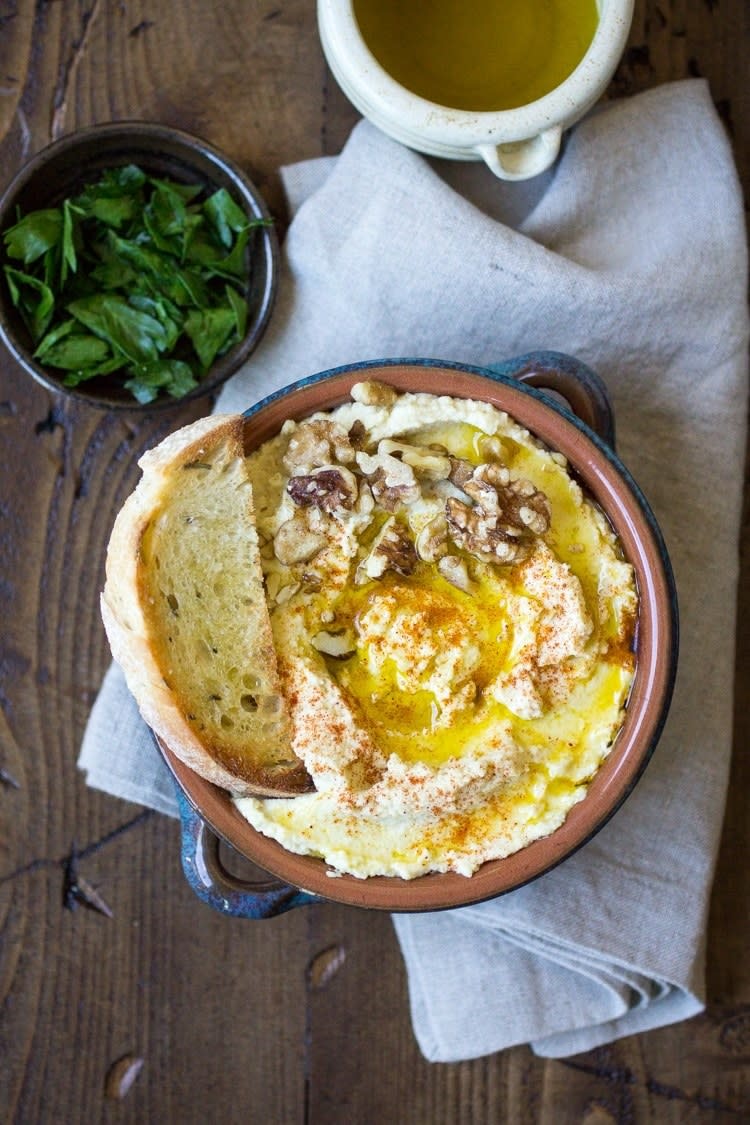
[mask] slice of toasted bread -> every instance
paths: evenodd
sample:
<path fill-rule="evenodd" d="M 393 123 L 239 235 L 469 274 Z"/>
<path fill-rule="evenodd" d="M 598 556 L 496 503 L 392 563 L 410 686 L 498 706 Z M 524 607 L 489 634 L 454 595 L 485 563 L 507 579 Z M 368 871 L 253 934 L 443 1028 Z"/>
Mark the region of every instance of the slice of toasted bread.
<path fill-rule="evenodd" d="M 236 794 L 293 794 L 313 788 L 305 767 L 291 752 L 289 715 L 281 690 L 263 583 L 251 488 L 243 452 L 243 424 L 240 415 L 214 415 L 177 430 L 139 460 L 144 475 L 116 518 L 108 548 L 101 611 L 113 655 L 120 665 L 144 719 L 174 753 L 204 778 Z"/>

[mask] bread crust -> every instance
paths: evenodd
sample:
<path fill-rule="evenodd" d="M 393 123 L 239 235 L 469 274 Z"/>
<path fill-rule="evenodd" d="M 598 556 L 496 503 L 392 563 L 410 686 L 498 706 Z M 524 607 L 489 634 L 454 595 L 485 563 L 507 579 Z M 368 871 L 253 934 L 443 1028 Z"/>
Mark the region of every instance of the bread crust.
<path fill-rule="evenodd" d="M 239 415 L 211 415 L 179 429 L 141 457 L 142 478 L 115 518 L 106 556 L 106 579 L 100 602 L 103 622 L 114 660 L 120 665 L 144 720 L 180 760 L 205 779 L 237 795 L 296 795 L 314 787 L 303 763 L 294 757 L 289 744 L 290 719 L 284 702 L 278 723 L 279 738 L 271 753 L 262 747 L 247 747 L 247 759 L 243 750 L 242 770 L 237 772 L 219 760 L 221 749 L 190 726 L 177 691 L 167 684 L 145 608 L 143 538 L 155 514 L 162 505 L 176 470 L 202 459 L 223 445 L 235 456 L 243 458 L 243 418 Z M 272 678 L 280 700 L 284 701 L 276 667 L 276 656 L 265 601 L 262 596 L 254 608 L 253 639 L 254 654 L 267 677 Z M 253 519 L 252 506 L 248 505 L 248 522 Z M 263 618 L 256 619 L 261 605 Z"/>

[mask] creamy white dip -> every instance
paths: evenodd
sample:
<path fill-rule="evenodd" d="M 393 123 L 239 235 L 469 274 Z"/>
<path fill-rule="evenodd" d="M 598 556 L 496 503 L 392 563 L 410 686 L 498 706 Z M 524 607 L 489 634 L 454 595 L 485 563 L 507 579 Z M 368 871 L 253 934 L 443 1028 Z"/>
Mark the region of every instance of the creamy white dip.
<path fill-rule="evenodd" d="M 378 384 L 363 384 L 353 390 L 353 401 L 310 422 L 286 424 L 281 433 L 250 456 L 253 488 L 271 618 L 284 690 L 293 720 L 293 746 L 314 779 L 316 792 L 291 799 L 236 799 L 237 808 L 257 829 L 295 852 L 321 856 L 336 873 L 415 877 L 431 871 L 471 874 L 488 859 L 503 857 L 556 829 L 580 799 L 617 736 L 633 674 L 632 640 L 637 611 L 634 577 L 605 518 L 572 478 L 562 456 L 547 450 L 511 418 L 486 403 L 448 397 L 394 393 Z"/>

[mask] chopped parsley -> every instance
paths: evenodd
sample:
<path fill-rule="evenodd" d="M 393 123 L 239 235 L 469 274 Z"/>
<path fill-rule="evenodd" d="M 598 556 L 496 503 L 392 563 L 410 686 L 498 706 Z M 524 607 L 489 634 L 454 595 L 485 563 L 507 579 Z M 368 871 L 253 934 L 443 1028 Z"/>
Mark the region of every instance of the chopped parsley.
<path fill-rule="evenodd" d="M 269 225 L 269 219 L 250 219 L 224 187 L 208 194 L 203 187 L 150 176 L 134 164 L 110 169 L 56 207 L 31 211 L 3 232 L 5 280 L 12 300 L 33 340 L 35 360 L 60 372 L 63 385 L 71 388 L 98 376 L 114 375 L 139 403 L 150 403 L 163 393 L 178 399 L 197 386 L 214 362 L 245 335 L 250 264 L 248 249 L 255 228 Z"/>

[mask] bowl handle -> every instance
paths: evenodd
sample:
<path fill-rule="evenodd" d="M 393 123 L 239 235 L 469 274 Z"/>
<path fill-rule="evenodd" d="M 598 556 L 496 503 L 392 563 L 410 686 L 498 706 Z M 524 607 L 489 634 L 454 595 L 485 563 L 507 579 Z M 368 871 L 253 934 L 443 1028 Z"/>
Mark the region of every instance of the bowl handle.
<path fill-rule="evenodd" d="M 325 900 L 279 881 L 269 875 L 253 880 L 241 878 L 227 871 L 220 856 L 220 839 L 193 808 L 180 788 L 176 786 L 181 826 L 181 851 L 183 871 L 190 887 L 201 900 L 214 909 L 233 917 L 259 919 L 272 917 L 298 906 Z"/>
<path fill-rule="evenodd" d="M 582 362 L 563 353 L 551 351 L 532 352 L 503 363 L 488 365 L 490 370 L 546 392 L 569 412 L 575 415 L 592 430 L 614 451 L 615 445 L 615 429 L 613 408 L 606 386 L 599 375 Z"/>

